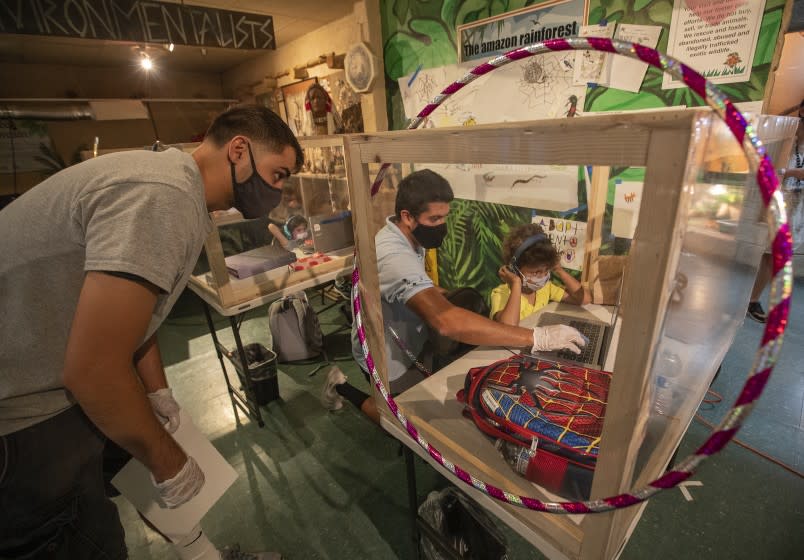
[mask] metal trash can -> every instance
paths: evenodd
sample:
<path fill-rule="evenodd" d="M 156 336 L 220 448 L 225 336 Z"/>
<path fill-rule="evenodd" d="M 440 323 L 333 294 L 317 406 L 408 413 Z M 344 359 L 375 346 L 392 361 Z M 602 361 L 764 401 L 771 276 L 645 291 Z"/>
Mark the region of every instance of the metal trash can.
<path fill-rule="evenodd" d="M 241 383 L 246 391 L 248 398 L 253 401 L 259 406 L 263 406 L 279 397 L 276 353 L 259 343 L 252 343 L 244 346 L 244 350 L 248 363 L 248 374 L 252 384 L 254 395 L 249 395 L 245 378 L 245 372 L 237 352 L 231 353 L 229 357 L 235 367 Z"/>

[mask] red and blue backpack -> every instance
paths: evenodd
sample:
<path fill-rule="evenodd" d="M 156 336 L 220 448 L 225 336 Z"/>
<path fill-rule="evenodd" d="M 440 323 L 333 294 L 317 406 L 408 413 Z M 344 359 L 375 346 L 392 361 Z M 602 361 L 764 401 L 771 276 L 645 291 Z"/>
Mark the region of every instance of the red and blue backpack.
<path fill-rule="evenodd" d="M 588 499 L 595 467 L 611 377 L 610 373 L 556 362 L 532 356 L 518 354 L 484 367 L 474 368 L 468 372 L 463 390 L 458 393 L 458 399 L 465 403 L 465 414 L 471 418 L 479 429 L 496 440 L 496 447 L 515 471 L 548 490 L 572 499 Z"/>

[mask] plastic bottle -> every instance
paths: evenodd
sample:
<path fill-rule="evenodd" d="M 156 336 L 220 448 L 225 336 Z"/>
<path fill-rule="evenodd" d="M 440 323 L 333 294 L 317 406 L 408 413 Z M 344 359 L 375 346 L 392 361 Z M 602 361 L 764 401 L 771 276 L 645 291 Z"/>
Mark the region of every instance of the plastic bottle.
<path fill-rule="evenodd" d="M 665 349 L 660 355 L 657 366 L 656 385 L 654 403 L 654 412 L 659 415 L 668 416 L 671 412 L 673 407 L 674 387 L 681 368 L 681 361 L 678 355 Z"/>

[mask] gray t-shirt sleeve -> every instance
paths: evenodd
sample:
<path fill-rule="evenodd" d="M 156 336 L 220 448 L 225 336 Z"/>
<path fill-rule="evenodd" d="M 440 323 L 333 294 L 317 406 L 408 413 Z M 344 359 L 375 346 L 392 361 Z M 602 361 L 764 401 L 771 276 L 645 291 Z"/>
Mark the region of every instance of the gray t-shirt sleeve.
<path fill-rule="evenodd" d="M 405 305 L 408 300 L 423 290 L 435 286 L 425 271 L 423 263 L 413 251 L 395 251 L 384 254 L 378 261 L 378 267 L 380 290 L 384 299 L 390 303 L 400 302 Z"/>
<path fill-rule="evenodd" d="M 143 278 L 164 292 L 170 292 L 180 278 L 192 244 L 190 233 L 199 227 L 195 204 L 187 194 L 166 184 L 133 184 L 127 189 L 99 189 L 86 194 L 77 200 L 73 210 L 73 217 L 83 228 L 86 253 L 85 271 L 104 271 L 128 273 Z"/>

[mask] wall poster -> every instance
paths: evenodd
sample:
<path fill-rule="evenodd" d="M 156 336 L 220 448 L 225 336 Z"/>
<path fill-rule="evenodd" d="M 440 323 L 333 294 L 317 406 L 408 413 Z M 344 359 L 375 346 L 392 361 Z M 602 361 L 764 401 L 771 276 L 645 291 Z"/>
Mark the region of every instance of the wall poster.
<path fill-rule="evenodd" d="M 457 27 L 458 43 L 458 62 L 487 59 L 511 50 L 544 40 L 577 36 L 588 9 L 588 0 L 549 0 L 524 8 Z"/>
<path fill-rule="evenodd" d="M 713 83 L 719 84 L 749 81 L 765 4 L 765 0 L 674 0 L 667 53 L 688 65 Z M 674 79 L 666 72 L 663 77 L 662 89 L 671 89 L 685 87 L 682 81 Z"/>
<path fill-rule="evenodd" d="M 586 222 L 551 217 L 534 214 L 531 222 L 540 225 L 559 254 L 561 267 L 571 270 L 581 270 L 584 259 L 584 250 L 586 238 Z"/>

